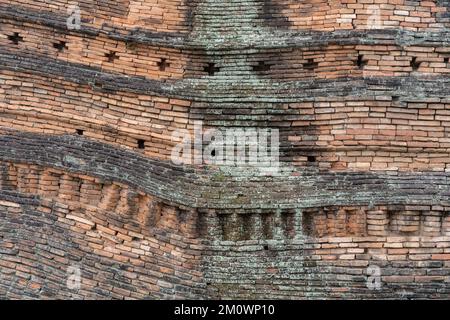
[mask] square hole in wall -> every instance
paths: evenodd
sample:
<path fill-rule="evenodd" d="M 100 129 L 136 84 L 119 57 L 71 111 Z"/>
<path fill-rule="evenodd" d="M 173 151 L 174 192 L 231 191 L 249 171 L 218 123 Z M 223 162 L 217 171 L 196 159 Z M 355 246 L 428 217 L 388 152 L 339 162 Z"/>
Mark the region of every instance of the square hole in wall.
<path fill-rule="evenodd" d="M 68 49 L 68 48 L 65 41 L 60 41 L 56 43 L 53 43 L 53 47 L 59 51 L 57 52 L 62 52 L 67 49 Z"/>
<path fill-rule="evenodd" d="M 362 70 L 368 63 L 368 62 L 365 58 L 364 60 L 364 56 L 360 54 L 357 59 L 356 66 L 357 64 L 358 68 Z"/>
<path fill-rule="evenodd" d="M 263 61 L 259 61 L 258 64 L 252 67 L 254 72 L 266 72 L 270 70 L 271 69 L 271 65 Z"/>
<path fill-rule="evenodd" d="M 213 76 L 218 72 L 220 71 L 220 69 L 218 66 L 217 68 L 215 63 L 208 63 L 208 64 L 205 68 L 204 66 L 204 71 L 208 73 L 208 75 Z"/>
<path fill-rule="evenodd" d="M 318 63 L 313 60 L 315 59 L 307 59 L 307 62 L 303 64 L 303 68 L 306 70 L 308 70 L 312 71 L 318 67 Z"/>
<path fill-rule="evenodd" d="M 307 156 L 307 160 L 309 163 L 313 163 L 316 162 L 316 156 L 315 156 L 309 155 L 311 156 Z"/>
<path fill-rule="evenodd" d="M 410 63 L 410 67 L 411 66 L 413 71 L 417 71 L 419 68 L 421 64 L 422 63 L 417 61 L 417 57 L 413 57 Z"/>
<path fill-rule="evenodd" d="M 119 57 L 118 57 L 116 52 L 112 51 L 108 52 L 110 53 L 105 53 L 105 57 L 106 57 L 108 62 L 112 63 L 117 59 L 119 59 Z"/>
<path fill-rule="evenodd" d="M 161 58 L 159 62 L 157 64 L 159 68 L 160 71 L 166 71 L 166 68 L 170 67 L 170 63 L 168 63 L 166 58 Z"/>

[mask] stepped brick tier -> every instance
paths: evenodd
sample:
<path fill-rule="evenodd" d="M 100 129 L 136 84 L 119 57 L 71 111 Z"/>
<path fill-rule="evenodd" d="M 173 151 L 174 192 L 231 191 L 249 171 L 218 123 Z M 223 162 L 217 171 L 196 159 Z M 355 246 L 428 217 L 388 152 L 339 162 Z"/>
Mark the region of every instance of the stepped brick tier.
<path fill-rule="evenodd" d="M 245 0 L 101 0 L 0 0 L 0 298 L 5 299 L 282 299 L 392 299 L 450 299 L 450 2 L 446 0 L 423 1 L 405 0 Z M 205 164 L 176 164 L 170 159 L 175 146 L 172 134 L 180 129 L 193 134 L 199 121 L 205 129 L 271 128 L 279 130 L 280 171 L 276 175 L 262 175 L 256 168 Z M 81 11 L 80 28 L 68 28 L 69 10 L 75 6 Z M 70 286 L 70 269 L 79 268 L 79 286 Z"/>

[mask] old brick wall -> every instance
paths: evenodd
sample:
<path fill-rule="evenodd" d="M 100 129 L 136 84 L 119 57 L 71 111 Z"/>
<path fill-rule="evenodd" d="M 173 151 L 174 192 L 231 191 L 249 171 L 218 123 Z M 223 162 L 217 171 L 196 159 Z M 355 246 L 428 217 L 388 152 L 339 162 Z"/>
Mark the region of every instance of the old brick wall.
<path fill-rule="evenodd" d="M 136 1 L 0 1 L 0 298 L 100 298 L 104 299 L 197 298 L 450 298 L 450 60 L 449 2 L 445 0 L 427 1 L 302 1 L 280 0 L 218 1 L 146 0 Z M 272 128 L 280 130 L 280 174 L 266 177 L 251 168 L 202 165 L 176 165 L 171 162 L 172 133 L 180 129 L 194 134 L 194 124 L 201 120 L 204 129 Z M 66 22 L 70 5 L 80 6 L 81 28 L 68 30 Z M 67 286 L 68 269 L 80 268 L 82 281 L 80 289 Z M 373 268 L 380 271 L 378 289 L 367 286 Z"/>
<path fill-rule="evenodd" d="M 3 176 L 1 182 L 2 190 L 1 209 L 2 257 L 1 261 L 2 297 L 13 298 L 62 298 L 117 299 L 128 298 L 143 299 L 150 296 L 156 298 L 193 298 L 203 296 L 199 266 L 201 242 L 194 238 L 197 233 L 193 210 L 176 208 L 144 193 L 131 186 L 113 181 L 36 165 L 19 164 L 6 162 L 1 164 Z M 80 290 L 76 292 L 67 289 L 67 268 L 80 267 L 83 278 Z"/>
<path fill-rule="evenodd" d="M 223 228 L 218 230 L 222 240 L 214 241 L 207 251 L 205 279 L 209 282 L 208 290 L 213 297 L 249 299 L 253 298 L 290 299 L 344 298 L 351 299 L 395 298 L 404 299 L 448 298 L 448 251 L 450 224 L 449 209 L 437 206 L 382 206 L 370 208 L 345 206 L 317 208 L 304 210 L 250 213 L 234 218 L 239 222 L 234 222 L 232 217 L 221 218 Z M 368 268 L 380 268 L 382 286 L 374 290 L 367 290 Z M 244 227 L 229 227 L 233 223 Z"/>

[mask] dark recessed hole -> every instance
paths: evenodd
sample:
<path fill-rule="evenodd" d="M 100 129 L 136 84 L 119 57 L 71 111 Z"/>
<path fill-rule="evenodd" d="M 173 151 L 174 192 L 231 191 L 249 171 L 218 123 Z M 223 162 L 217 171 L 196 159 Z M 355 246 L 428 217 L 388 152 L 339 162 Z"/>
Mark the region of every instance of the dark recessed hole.
<path fill-rule="evenodd" d="M 314 62 L 314 59 L 308 59 L 306 63 L 303 64 L 303 68 L 306 70 L 314 70 L 317 66 L 318 68 L 318 63 Z"/>
<path fill-rule="evenodd" d="M 168 63 L 166 58 L 161 58 L 160 62 L 157 63 L 158 66 L 160 71 L 165 71 L 167 67 L 170 67 L 170 63 Z"/>
<path fill-rule="evenodd" d="M 145 141 L 141 139 L 140 138 L 137 142 L 139 150 L 140 149 L 144 149 L 145 147 Z"/>
<path fill-rule="evenodd" d="M 360 68 L 358 69 L 362 69 L 367 65 L 368 61 L 366 60 L 364 60 L 364 56 L 362 55 L 358 55 L 357 66 Z"/>
<path fill-rule="evenodd" d="M 392 96 L 392 101 L 395 102 L 399 101 L 399 96 Z"/>
<path fill-rule="evenodd" d="M 116 53 L 117 52 L 111 51 L 109 53 L 105 53 L 105 57 L 109 60 L 107 61 L 111 63 L 115 60 L 119 58 Z"/>
<path fill-rule="evenodd" d="M 137 43 L 135 42 L 131 42 L 127 41 L 126 44 L 126 48 L 131 50 L 135 50 L 137 47 Z"/>
<path fill-rule="evenodd" d="M 214 76 L 215 74 L 216 73 L 220 71 L 220 68 L 215 66 L 215 63 L 208 63 L 208 66 L 204 68 L 204 71 L 208 73 L 210 76 Z"/>
<path fill-rule="evenodd" d="M 267 64 L 263 61 L 259 61 L 258 64 L 259 65 L 253 66 L 253 71 L 260 72 L 269 71 L 271 67 L 271 65 L 269 64 Z"/>
<path fill-rule="evenodd" d="M 57 43 L 53 43 L 53 47 L 59 51 L 59 52 L 63 52 L 66 49 L 68 49 L 67 45 L 66 47 L 66 42 L 64 41 L 60 41 Z"/>
<path fill-rule="evenodd" d="M 80 129 L 76 129 L 76 134 L 79 135 L 84 135 L 84 130 Z"/>
<path fill-rule="evenodd" d="M 216 151 L 214 150 L 212 150 L 211 155 L 213 157 L 217 156 L 216 155 Z"/>
<path fill-rule="evenodd" d="M 132 237 L 132 241 L 139 241 L 139 238 L 137 237 Z"/>
<path fill-rule="evenodd" d="M 447 58 L 444 58 L 444 63 L 449 63 L 449 57 L 445 57 Z"/>
<path fill-rule="evenodd" d="M 412 68 L 413 71 L 417 71 L 419 68 L 421 64 L 421 62 L 417 62 L 417 57 L 413 57 L 411 61 L 411 64 L 410 64 Z"/>
<path fill-rule="evenodd" d="M 316 162 L 316 157 L 314 156 L 308 156 L 307 159 L 308 162 L 313 163 L 311 162 Z"/>
<path fill-rule="evenodd" d="M 23 37 L 20 36 L 18 32 L 14 32 L 13 35 L 8 35 L 8 39 L 13 42 L 13 43 L 17 45 L 18 43 L 23 41 Z"/>
<path fill-rule="evenodd" d="M 269 250 L 269 246 L 267 245 L 265 245 L 263 246 L 264 250 Z"/>

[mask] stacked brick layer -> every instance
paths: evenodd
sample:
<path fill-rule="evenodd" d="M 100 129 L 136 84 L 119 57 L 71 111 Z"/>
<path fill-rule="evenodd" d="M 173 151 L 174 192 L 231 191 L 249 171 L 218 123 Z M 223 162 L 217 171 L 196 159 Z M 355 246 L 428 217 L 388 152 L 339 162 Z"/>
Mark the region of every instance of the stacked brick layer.
<path fill-rule="evenodd" d="M 368 23 L 376 9 L 367 1 L 193 1 L 81 1 L 82 29 L 68 30 L 65 22 L 70 1 L 0 1 L 0 182 L 0 298 L 192 298 L 450 298 L 450 170 L 449 1 L 385 1 L 379 5 L 378 29 L 371 29 Z M 193 133 L 195 121 L 202 121 L 204 129 L 243 128 L 277 128 L 280 132 L 280 175 L 266 178 L 249 168 L 177 165 L 171 164 L 172 132 L 182 129 Z M 67 269 L 80 266 L 82 277 L 81 289 L 70 289 L 67 284 Z M 379 266 L 381 287 L 374 290 L 367 286 L 368 271 Z"/>

